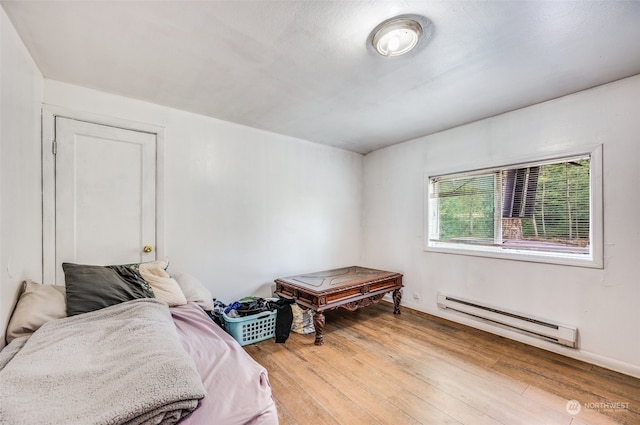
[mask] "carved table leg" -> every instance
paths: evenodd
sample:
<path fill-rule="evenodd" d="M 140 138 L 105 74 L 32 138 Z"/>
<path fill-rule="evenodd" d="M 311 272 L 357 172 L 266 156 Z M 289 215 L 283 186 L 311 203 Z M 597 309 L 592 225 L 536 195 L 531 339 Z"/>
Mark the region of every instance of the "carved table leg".
<path fill-rule="evenodd" d="M 314 315 L 314 325 L 316 334 L 315 339 L 315 345 L 323 345 L 324 342 L 323 337 L 323 333 L 325 325 L 325 317 L 322 311 L 316 311 Z"/>
<path fill-rule="evenodd" d="M 394 310 L 394 314 L 400 314 L 400 304 L 402 296 L 402 289 L 398 289 L 393 291 Z"/>

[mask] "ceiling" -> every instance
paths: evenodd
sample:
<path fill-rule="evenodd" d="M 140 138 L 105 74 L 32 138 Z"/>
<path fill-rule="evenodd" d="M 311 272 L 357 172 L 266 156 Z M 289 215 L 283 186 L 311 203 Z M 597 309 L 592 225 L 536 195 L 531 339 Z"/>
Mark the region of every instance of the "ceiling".
<path fill-rule="evenodd" d="M 44 77 L 130 97 L 365 154 L 373 150 L 640 73 L 640 1 L 284 1 L 0 1 Z M 401 14 L 420 14 L 431 20 L 428 39 L 408 55 L 392 58 L 381 57 L 366 46 L 369 33 L 383 20 Z"/>

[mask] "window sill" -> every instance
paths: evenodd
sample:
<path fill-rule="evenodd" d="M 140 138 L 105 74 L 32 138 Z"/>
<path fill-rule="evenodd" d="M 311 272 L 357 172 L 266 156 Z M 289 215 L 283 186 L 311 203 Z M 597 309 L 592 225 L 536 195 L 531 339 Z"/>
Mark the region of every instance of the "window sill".
<path fill-rule="evenodd" d="M 513 247 L 506 248 L 495 246 L 467 245 L 452 243 L 430 241 L 424 248 L 424 251 L 450 254 L 474 256 L 539 263 L 544 263 L 571 266 L 603 269 L 603 263 L 602 258 L 596 258 L 591 254 L 579 254 L 533 251 L 529 249 L 520 249 Z"/>

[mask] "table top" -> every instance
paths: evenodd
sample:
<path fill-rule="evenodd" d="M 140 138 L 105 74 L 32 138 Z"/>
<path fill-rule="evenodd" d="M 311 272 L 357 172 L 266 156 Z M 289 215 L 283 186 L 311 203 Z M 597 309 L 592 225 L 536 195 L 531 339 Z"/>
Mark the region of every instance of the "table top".
<path fill-rule="evenodd" d="M 401 276 L 399 273 L 368 268 L 357 266 L 348 267 L 305 274 L 276 279 L 276 281 L 303 289 L 309 292 L 315 292 L 320 293 L 328 291 L 339 290 L 358 285 Z"/>

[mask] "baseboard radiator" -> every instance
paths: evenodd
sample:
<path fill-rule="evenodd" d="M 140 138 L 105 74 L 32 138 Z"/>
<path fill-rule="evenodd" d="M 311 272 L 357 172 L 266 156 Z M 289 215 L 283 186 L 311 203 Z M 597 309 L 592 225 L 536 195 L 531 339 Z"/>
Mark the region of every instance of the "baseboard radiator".
<path fill-rule="evenodd" d="M 545 340 L 576 349 L 577 341 L 577 329 L 572 327 L 551 323 L 535 318 L 528 317 L 516 313 L 500 310 L 490 306 L 467 300 L 438 293 L 437 302 L 439 308 L 446 310 L 451 310 L 473 318 Z"/>

